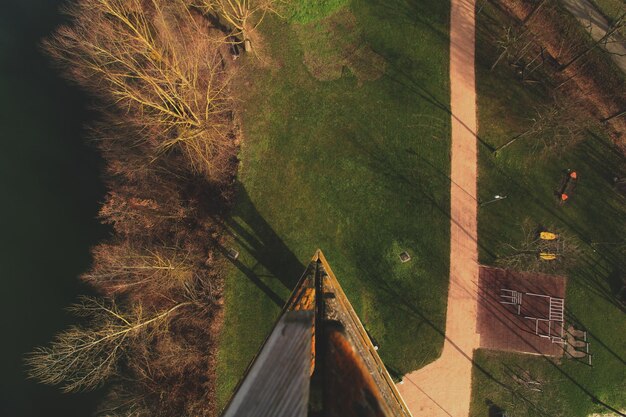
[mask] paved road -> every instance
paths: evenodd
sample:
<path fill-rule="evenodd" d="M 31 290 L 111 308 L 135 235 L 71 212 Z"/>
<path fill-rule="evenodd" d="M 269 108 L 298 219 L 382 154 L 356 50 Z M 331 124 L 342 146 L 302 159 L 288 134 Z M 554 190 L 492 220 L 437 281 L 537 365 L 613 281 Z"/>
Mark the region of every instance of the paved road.
<path fill-rule="evenodd" d="M 471 391 L 472 354 L 479 345 L 479 337 L 476 333 L 478 267 L 477 258 L 477 133 L 474 59 L 475 61 L 475 0 L 452 0 L 450 38 L 450 63 L 452 130 L 451 171 L 451 224 L 450 279 L 446 323 L 446 337 L 441 358 L 429 365 L 405 376 L 404 381 L 398 388 L 414 416 L 443 417 L 468 417 Z"/>
<path fill-rule="evenodd" d="M 594 40 L 599 40 L 606 34 L 610 25 L 600 12 L 587 0 L 562 0 L 565 7 L 580 21 L 582 25 L 589 28 L 591 35 Z M 610 38 L 608 43 L 604 47 L 610 54 L 614 62 L 626 73 L 626 41 L 619 35 L 615 34 Z"/>

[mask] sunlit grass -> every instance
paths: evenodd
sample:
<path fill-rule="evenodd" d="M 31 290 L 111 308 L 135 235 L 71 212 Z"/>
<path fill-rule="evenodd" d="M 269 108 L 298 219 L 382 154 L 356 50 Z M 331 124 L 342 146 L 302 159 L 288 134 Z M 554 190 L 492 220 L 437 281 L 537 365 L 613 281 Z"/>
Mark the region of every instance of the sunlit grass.
<path fill-rule="evenodd" d="M 360 81 L 346 69 L 337 81 L 319 82 L 304 67 L 302 46 L 293 26 L 272 18 L 262 32 L 271 49 L 269 69 L 252 69 L 241 83 L 246 85 L 243 101 L 244 142 L 241 155 L 239 198 L 230 222 L 241 257 L 241 268 L 233 268 L 226 281 L 226 314 L 219 356 L 219 399 L 222 406 L 267 333 L 300 274 L 316 249 L 321 247 L 355 309 L 379 344 L 381 357 L 394 373 L 406 373 L 435 359 L 440 353 L 447 295 L 449 254 L 449 173 L 448 2 L 395 0 L 391 1 L 355 1 L 350 5 L 364 40 L 385 60 L 385 74 L 375 81 Z M 407 250 L 413 258 L 410 263 L 400 264 L 399 251 Z"/>

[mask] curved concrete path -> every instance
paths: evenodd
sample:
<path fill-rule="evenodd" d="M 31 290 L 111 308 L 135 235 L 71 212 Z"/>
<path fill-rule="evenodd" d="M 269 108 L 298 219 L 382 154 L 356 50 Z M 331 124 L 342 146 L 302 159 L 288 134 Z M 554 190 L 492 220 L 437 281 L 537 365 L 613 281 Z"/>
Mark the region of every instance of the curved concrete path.
<path fill-rule="evenodd" d="M 473 350 L 479 346 L 479 337 L 476 333 L 478 267 L 477 258 L 477 172 L 476 103 L 474 61 L 475 43 L 475 0 L 452 0 L 450 31 L 450 63 L 452 130 L 451 169 L 451 237 L 450 260 L 450 284 L 448 298 L 446 324 L 446 335 L 442 355 L 439 359 L 423 368 L 406 375 L 402 384 L 398 388 L 414 417 L 467 417 L 469 412 Z"/>

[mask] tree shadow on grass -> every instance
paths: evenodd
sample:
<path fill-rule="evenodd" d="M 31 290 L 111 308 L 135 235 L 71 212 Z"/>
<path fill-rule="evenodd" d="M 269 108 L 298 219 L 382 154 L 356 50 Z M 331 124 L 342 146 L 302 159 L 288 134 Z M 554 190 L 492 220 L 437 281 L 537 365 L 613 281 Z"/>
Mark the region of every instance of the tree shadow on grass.
<path fill-rule="evenodd" d="M 391 183 L 408 184 L 416 193 L 416 199 L 428 201 L 443 216 L 450 218 L 448 203 L 437 198 L 429 186 L 413 176 L 403 168 L 403 164 L 398 164 L 385 158 L 386 154 L 378 149 L 375 139 L 352 144 L 355 149 L 359 149 L 378 172 L 393 179 Z M 378 293 L 385 294 L 388 300 L 393 300 L 397 307 L 407 314 L 412 315 L 422 323 L 439 334 L 442 338 L 446 338 L 443 326 L 426 312 L 417 307 L 415 302 L 409 298 L 407 292 L 394 287 L 387 281 L 379 277 L 375 279 L 369 279 L 369 284 L 376 288 Z M 517 391 L 507 382 L 497 377 L 493 373 L 477 364 L 472 358 L 471 352 L 463 352 L 454 340 L 448 339 L 449 343 L 470 361 L 477 370 L 506 390 L 512 393 L 531 408 L 543 413 L 541 406 Z M 615 412 L 616 408 L 602 401 L 573 375 L 560 367 L 548 357 L 543 357 L 545 361 L 579 389 L 582 394 L 587 396 L 593 402 Z M 440 170 L 428 160 L 420 157 L 420 170 L 429 172 L 428 178 L 439 178 L 444 184 L 450 180 L 448 175 Z M 542 206 L 556 217 L 563 217 L 558 215 L 557 210 L 537 198 L 536 203 Z M 566 218 L 560 219 L 571 228 L 576 230 L 575 225 Z M 514 178 L 509 179 L 521 188 L 526 187 Z M 408 151 L 408 155 L 417 156 L 414 152 Z M 527 194 L 534 195 L 533 191 L 528 189 Z M 346 134 L 347 140 L 355 139 Z M 622 360 L 614 351 L 613 355 Z M 501 175 L 509 175 L 503 171 Z M 518 332 L 514 328 L 511 332 Z M 605 348 L 610 349 L 604 343 Z"/>
<path fill-rule="evenodd" d="M 537 403 L 524 393 L 517 389 L 512 382 L 506 380 L 502 377 L 498 377 L 495 373 L 478 363 L 473 357 L 473 352 L 465 352 L 456 342 L 445 335 L 445 329 L 435 323 L 422 311 L 414 305 L 412 301 L 408 299 L 402 291 L 392 287 L 387 283 L 383 281 L 378 281 L 378 288 L 386 293 L 393 298 L 404 313 L 412 315 L 420 319 L 449 342 L 451 346 L 472 363 L 475 372 L 479 372 L 484 376 L 505 390 L 524 403 L 531 409 L 544 415 L 548 415 L 541 405 Z M 588 397 L 591 402 L 595 404 L 603 407 L 619 415 L 625 415 L 616 408 L 602 400 L 589 389 L 570 372 L 565 370 L 561 365 L 550 356 L 537 356 L 537 360 L 545 361 L 547 365 L 555 370 L 578 389 L 580 394 Z M 517 337 L 521 337 L 518 329 L 509 326 L 511 333 Z M 493 320 L 503 321 L 503 319 L 493 315 Z M 612 354 L 622 360 L 615 352 L 611 351 Z M 505 362 L 501 362 L 502 365 L 507 366 Z M 528 348 L 532 349 L 531 344 Z M 603 346 L 608 349 L 606 345 Z"/>
<path fill-rule="evenodd" d="M 530 212 L 536 211 L 557 222 L 560 227 L 564 227 L 574 234 L 587 251 L 577 261 L 586 263 L 586 268 L 578 268 L 570 278 L 584 280 L 583 284 L 614 305 L 619 306 L 615 297 L 607 288 L 607 280 L 598 277 L 606 277 L 610 271 L 600 274 L 600 269 L 612 267 L 623 268 L 625 263 L 624 257 L 616 243 L 621 241 L 619 236 L 615 234 L 619 227 L 606 227 L 606 219 L 619 219 L 623 212 L 617 207 L 617 202 L 610 203 L 611 200 L 606 200 L 601 204 L 589 199 L 583 207 L 579 205 L 586 201 L 572 202 L 579 207 L 574 210 L 566 210 L 553 200 L 547 199 L 541 189 L 535 189 L 531 182 L 537 179 L 533 177 L 526 178 L 518 176 L 507 164 L 500 164 L 495 157 L 489 155 L 483 162 L 492 177 L 500 177 L 500 184 L 506 184 L 507 190 L 515 190 L 515 194 L 525 196 L 524 207 L 533 207 Z M 594 136 L 575 149 L 577 162 L 576 169 L 588 178 L 593 170 L 605 180 L 604 184 L 597 182 L 592 192 L 600 197 L 613 192 L 610 188 L 609 178 L 613 172 L 619 172 L 623 164 L 621 156 L 616 158 L 613 149 Z M 485 218 L 481 218 L 478 223 L 482 241 L 498 240 L 499 227 L 485 227 Z M 549 176 L 545 181 L 556 181 L 556 177 Z M 605 228 L 600 227 L 599 222 L 605 223 Z M 585 269 L 591 269 L 595 273 L 588 273 Z M 601 147 L 607 147 L 601 152 L 597 149 Z M 562 166 L 567 166 L 566 162 L 559 162 Z M 585 181 L 580 185 L 589 187 Z M 598 233 L 604 229 L 603 235 Z M 605 266 L 599 260 L 606 262 Z M 606 158 L 610 154 L 613 158 Z M 592 258 L 591 251 L 595 253 Z"/>
<path fill-rule="evenodd" d="M 237 259 L 230 258 L 228 251 L 225 247 L 217 245 L 217 250 L 228 259 L 238 269 L 247 276 L 249 280 L 257 286 L 276 306 L 281 307 L 285 304 L 286 300 L 285 300 L 273 290 L 270 286 L 266 284 L 252 268 L 247 267 L 244 263 Z"/>
<path fill-rule="evenodd" d="M 449 34 L 445 22 L 449 17 L 449 2 L 442 2 L 439 0 L 419 1 L 413 0 L 379 0 L 371 2 L 373 8 L 379 15 L 391 20 L 397 25 L 405 25 L 420 26 L 424 27 L 434 34 L 443 42 L 448 42 L 449 38 Z"/>
<path fill-rule="evenodd" d="M 286 301 L 273 290 L 270 282 L 275 279 L 279 280 L 289 292 L 293 289 L 305 268 L 304 266 L 265 219 L 258 211 L 244 186 L 238 182 L 236 186 L 237 191 L 236 206 L 232 214 L 222 222 L 224 229 L 233 239 L 238 247 L 246 252 L 254 259 L 254 265 L 248 265 L 239 258 L 234 260 L 228 257 L 228 252 L 226 248 L 220 247 L 220 252 L 224 255 L 278 306 L 282 308 Z M 259 273 L 260 270 L 267 273 Z"/>
<path fill-rule="evenodd" d="M 488 417 L 501 417 L 505 416 L 505 410 L 492 402 L 489 400 L 487 400 L 486 403 L 488 407 Z"/>
<path fill-rule="evenodd" d="M 451 221 L 449 198 L 443 198 L 437 195 L 436 190 L 441 188 L 449 189 L 451 181 L 450 174 L 439 167 L 425 156 L 410 147 L 405 148 L 404 154 L 397 160 L 393 160 L 389 157 L 389 153 L 383 148 L 384 144 L 372 137 L 367 140 L 361 140 L 349 132 L 343 132 L 344 141 L 350 143 L 355 152 L 359 152 L 363 156 L 370 167 L 381 175 L 389 179 L 386 183 L 389 188 L 406 188 L 412 192 L 395 191 L 398 195 L 411 201 L 415 204 L 429 204 L 437 216 L 442 216 Z M 476 244 L 491 255 L 493 255 L 489 248 L 482 246 L 481 241 Z M 455 220 L 456 225 L 465 231 L 464 227 Z"/>
<path fill-rule="evenodd" d="M 449 103 L 444 101 L 439 97 L 429 88 L 424 85 L 422 81 L 418 80 L 414 73 L 416 71 L 415 64 L 411 58 L 407 56 L 398 56 L 394 61 L 389 64 L 389 68 L 385 76 L 388 80 L 399 85 L 404 89 L 414 94 L 416 99 L 420 99 L 427 103 L 434 108 L 439 110 L 459 123 L 463 128 L 467 130 L 476 137 L 478 145 L 492 152 L 496 149 L 489 143 L 480 135 L 478 131 L 475 131 L 454 113 L 453 113 Z"/>

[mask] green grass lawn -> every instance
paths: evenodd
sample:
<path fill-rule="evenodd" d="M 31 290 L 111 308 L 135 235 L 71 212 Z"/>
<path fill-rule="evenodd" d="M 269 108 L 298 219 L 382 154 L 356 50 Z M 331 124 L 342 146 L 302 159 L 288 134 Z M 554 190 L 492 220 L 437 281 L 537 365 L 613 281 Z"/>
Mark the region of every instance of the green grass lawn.
<path fill-rule="evenodd" d="M 445 316 L 449 262 L 449 135 L 448 36 L 449 2 L 436 0 L 354 0 L 347 6 L 353 15 L 359 55 L 345 53 L 350 47 L 341 41 L 341 50 L 327 53 L 333 42 L 323 36 L 325 21 L 299 17 L 293 22 L 271 17 L 261 27 L 265 49 L 263 63 L 245 56 L 240 79 L 243 132 L 237 203 L 227 224 L 241 256 L 226 278 L 225 317 L 219 352 L 218 375 L 218 400 L 222 407 L 268 332 L 290 292 L 317 247 L 322 249 L 361 319 L 380 346 L 379 354 L 393 373 L 405 373 L 434 360 L 440 354 Z M 318 81 L 303 64 L 304 53 L 312 53 L 316 43 L 306 36 L 320 36 L 319 46 L 324 42 L 324 56 L 312 56 L 333 64 L 332 59 L 346 60 L 340 74 L 330 74 L 331 81 Z M 414 259 L 401 265 L 397 254 L 406 249 Z M 368 59 L 376 60 L 376 71 L 368 71 Z M 332 11 L 335 1 L 319 2 Z M 309 10 L 304 15 L 317 17 L 320 13 Z M 380 58 L 384 59 L 384 70 L 381 77 Z"/>
<path fill-rule="evenodd" d="M 580 251 L 562 272 L 568 277 L 566 302 L 567 320 L 587 329 L 590 335 L 593 367 L 567 359 L 554 360 L 526 355 L 478 351 L 473 377 L 472 416 L 488 416 L 489 403 L 507 410 L 510 416 L 586 416 L 592 412 L 609 411 L 608 407 L 624 411 L 626 407 L 626 354 L 624 309 L 615 298 L 626 263 L 624 240 L 626 235 L 626 199 L 612 187 L 612 177 L 625 175 L 626 161 L 600 132 L 589 133 L 584 141 L 546 158 L 533 152 L 530 140 L 520 140 L 494 157 L 486 146 L 480 146 L 479 192 L 483 201 L 496 194 L 508 195 L 506 199 L 479 209 L 479 229 L 480 261 L 485 264 L 492 264 L 506 252 L 506 244 L 518 246 L 523 238 L 521 225 L 528 220 L 535 225 L 553 226 L 575 238 L 580 243 Z M 496 29 L 489 17 L 494 11 L 487 5 L 479 17 L 477 79 L 479 122 L 479 136 L 486 143 L 496 148 L 516 134 L 525 130 L 535 105 L 546 101 L 546 92 L 541 87 L 524 85 L 515 79 L 512 71 L 503 64 L 490 73 L 489 69 L 497 54 L 487 40 L 487 34 Z M 561 207 L 554 195 L 565 169 L 569 168 L 577 170 L 580 179 L 571 200 Z M 532 391 L 516 382 L 512 374 L 524 370 L 542 382 L 542 392 Z"/>

